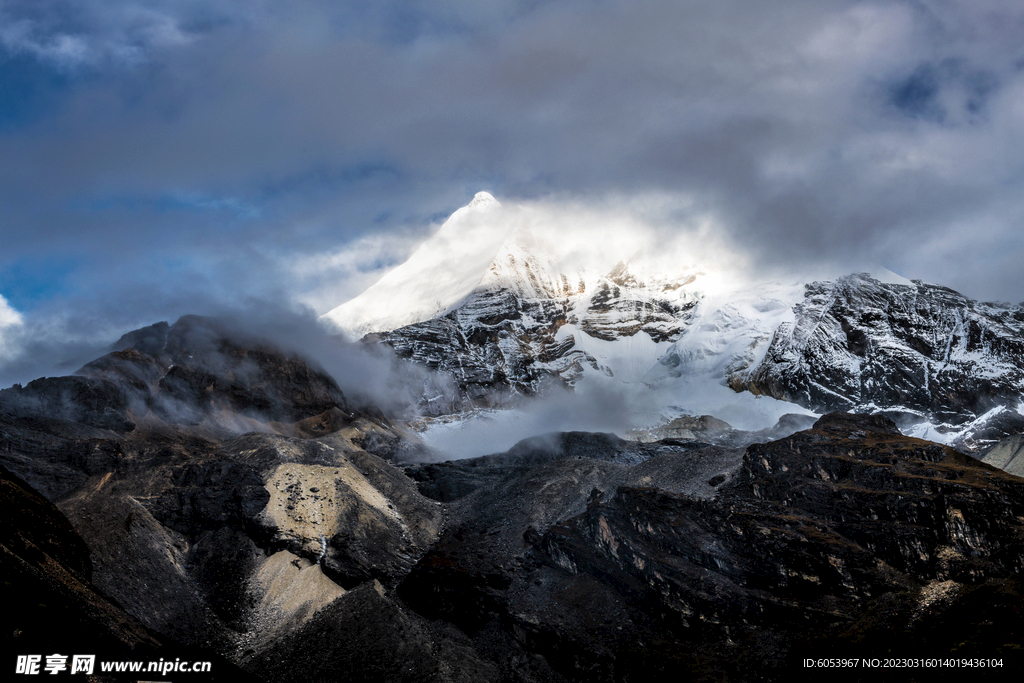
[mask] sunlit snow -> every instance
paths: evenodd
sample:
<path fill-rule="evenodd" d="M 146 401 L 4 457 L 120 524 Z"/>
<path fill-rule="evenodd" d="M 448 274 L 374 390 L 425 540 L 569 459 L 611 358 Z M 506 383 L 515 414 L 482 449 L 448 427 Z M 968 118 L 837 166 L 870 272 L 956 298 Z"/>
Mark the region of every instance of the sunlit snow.
<path fill-rule="evenodd" d="M 500 204 L 488 193 L 480 191 L 469 205 L 458 210 L 404 263 L 389 272 L 361 295 L 325 314 L 322 318 L 355 339 L 367 333 L 393 329 L 441 315 L 456 305 L 476 288 L 507 236 L 500 221 L 491 220 L 492 214 L 500 210 Z"/>

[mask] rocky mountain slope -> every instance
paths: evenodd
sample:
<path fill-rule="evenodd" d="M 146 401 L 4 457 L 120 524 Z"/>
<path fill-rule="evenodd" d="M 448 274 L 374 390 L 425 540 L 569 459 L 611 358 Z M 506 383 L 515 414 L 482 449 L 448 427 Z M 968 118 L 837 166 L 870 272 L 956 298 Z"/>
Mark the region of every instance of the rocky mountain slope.
<path fill-rule="evenodd" d="M 436 413 L 453 412 L 470 405 L 502 405 L 515 395 L 534 395 L 549 381 L 572 384 L 586 368 L 609 375 L 627 372 L 625 366 L 609 367 L 599 342 L 636 338 L 626 365 L 639 377 L 659 355 L 658 348 L 677 338 L 697 300 L 684 286 L 697 277 L 688 272 L 671 277 L 652 273 L 633 273 L 624 262 L 603 273 L 576 266 L 563 267 L 548 242 L 529 228 L 490 224 L 500 220 L 500 204 L 482 192 L 468 206 L 456 212 L 412 257 L 360 296 L 323 316 L 324 321 L 354 336 L 369 334 L 371 339 L 391 345 L 400 356 L 455 377 L 460 393 L 426 407 Z M 429 306 L 418 301 L 426 295 Z"/>
<path fill-rule="evenodd" d="M 543 393 L 547 385 L 574 386 L 584 375 L 655 387 L 667 397 L 666 404 L 722 386 L 793 403 L 819 414 L 836 410 L 888 415 L 916 434 L 976 451 L 1024 428 L 1019 401 L 1024 392 L 1024 308 L 977 302 L 940 286 L 888 276 L 880 280 L 865 273 L 788 286 L 689 264 L 665 274 L 640 257 L 616 262 L 609 255 L 604 271 L 577 265 L 555 233 L 538 238 L 538 226 L 510 227 L 493 198 L 479 195 L 470 205 L 459 210 L 406 262 L 360 296 L 324 316 L 324 320 L 350 333 L 392 347 L 399 356 L 447 375 L 458 389 L 450 395 L 425 396 L 421 410 L 431 414 L 457 413 L 468 408 L 511 405 L 521 397 Z M 398 311 L 408 292 L 429 291 L 433 305 L 409 305 Z M 473 255 L 461 262 L 446 257 L 445 246 L 459 243 Z M 434 277 L 459 282 L 443 290 L 422 287 Z"/>
<path fill-rule="evenodd" d="M 166 635 L 151 630 L 95 585 L 90 549 L 61 512 L 18 477 L 0 465 L 0 513 L 4 522 L 0 537 L 0 573 L 3 577 L 1 593 L 5 607 L 2 618 L 5 637 L 2 647 L 6 666 L 14 666 L 18 656 L 39 656 L 41 673 L 45 662 L 42 658 L 53 653 L 98 655 L 99 661 L 202 661 L 212 663 L 208 676 L 179 675 L 181 680 L 245 681 L 255 679 L 210 648 L 183 645 Z M 100 663 L 93 663 L 93 681 L 137 680 L 137 675 L 103 674 Z"/>
<path fill-rule="evenodd" d="M 1002 657 L 1003 666 L 1016 666 L 1022 640 L 1020 568 L 1024 562 L 1024 482 L 941 445 L 902 436 L 887 418 L 830 414 L 807 431 L 744 450 L 704 446 L 655 445 L 634 464 L 640 446 L 624 447 L 613 440 L 581 447 L 597 457 L 572 457 L 573 434 L 541 463 L 535 446 L 528 459 L 492 458 L 412 471 L 445 495 L 439 478 L 473 489 L 453 504 L 453 522 L 399 588 L 399 594 L 419 612 L 451 621 L 478 639 L 509 630 L 563 679 L 579 681 L 676 680 L 685 675 L 701 680 L 775 680 L 790 676 L 804 657 L 885 656 Z M 906 680 L 906 672 L 860 671 L 854 678 Z M 521 680 L 546 680 L 547 671 L 520 672 Z M 931 671 L 930 680 L 947 672 Z"/>
<path fill-rule="evenodd" d="M 300 358 L 230 332 L 217 321 L 187 317 L 172 326 L 157 325 L 121 339 L 123 348 L 83 367 L 78 376 L 42 379 L 0 392 L 0 462 L 57 505 L 75 529 L 65 534 L 77 542 L 72 566 L 99 598 L 72 598 L 119 605 L 98 617 L 101 628 L 122 632 L 120 608 L 131 615 L 148 649 L 99 640 L 97 645 L 107 659 L 158 659 L 160 638 L 206 653 L 198 659 L 221 661 L 219 681 L 232 669 L 222 657 L 242 662 L 246 653 L 269 647 L 340 596 L 363 585 L 393 588 L 439 533 L 441 507 L 418 493 L 415 485 L 381 458 L 418 448 L 382 416 L 351 409 L 332 378 Z M 8 516 L 11 524 L 26 525 L 22 512 Z M 93 642 L 92 636 L 81 636 L 82 647 Z"/>
<path fill-rule="evenodd" d="M 71 618 L 69 648 L 86 641 L 105 658 L 163 656 L 167 643 L 214 663 L 216 676 L 240 667 L 255 679 L 278 681 L 584 681 L 677 680 L 684 672 L 700 680 L 769 680 L 788 676 L 802 657 L 848 655 L 998 658 L 1009 670 L 1022 642 L 1020 573 L 1024 566 L 1024 481 L 941 445 L 903 436 L 885 416 L 830 415 L 781 440 L 773 438 L 808 425 L 793 417 L 769 434 L 740 433 L 709 417 L 680 421 L 644 442 L 580 431 L 531 437 L 507 452 L 469 460 L 436 463 L 409 434 L 378 413 L 352 409 L 331 378 L 302 360 L 249 338 L 232 336 L 214 321 L 187 318 L 173 326 L 155 326 L 121 341 L 124 348 L 82 368 L 84 374 L 13 388 L 0 395 L 0 462 L 24 482 L 5 515 L 5 591 L 38 599 L 54 617 L 82 608 L 89 619 Z M 12 632 L 39 635 L 45 625 L 29 611 L 8 616 Z M 201 382 L 161 383 L 182 362 L 182 378 L 209 373 Z M 171 343 L 198 335 L 210 344 Z"/>
<path fill-rule="evenodd" d="M 1024 435 L 1016 434 L 1002 440 L 979 455 L 980 459 L 987 463 L 1017 476 L 1024 477 Z"/>
<path fill-rule="evenodd" d="M 324 429 L 333 422 L 346 419 L 351 411 L 334 379 L 295 356 L 286 354 L 253 339 L 224 321 L 185 315 L 171 327 L 164 322 L 127 334 L 114 345 L 115 351 L 84 366 L 71 376 L 40 379 L 0 391 L 0 408 L 16 415 L 40 415 L 122 433 L 150 423 L 198 427 L 211 435 L 250 430 L 292 429 L 297 431 Z"/>

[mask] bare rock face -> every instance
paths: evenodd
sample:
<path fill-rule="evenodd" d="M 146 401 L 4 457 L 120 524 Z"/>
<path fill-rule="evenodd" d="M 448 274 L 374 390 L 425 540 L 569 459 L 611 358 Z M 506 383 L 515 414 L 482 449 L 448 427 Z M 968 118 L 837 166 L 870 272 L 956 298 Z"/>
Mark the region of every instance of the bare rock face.
<path fill-rule="evenodd" d="M 97 378 L 69 376 L 56 378 L 39 378 L 22 387 L 18 385 L 8 389 L 0 390 L 0 408 L 18 416 L 43 416 L 53 419 L 60 419 L 102 429 L 124 432 L 134 429 L 135 425 L 128 417 L 129 399 L 127 393 L 114 382 Z"/>
<path fill-rule="evenodd" d="M 433 623 L 405 608 L 377 582 L 359 586 L 314 615 L 267 648 L 243 659 L 243 667 L 265 673 L 270 681 L 328 681 L 345 680 L 372 683 L 379 681 L 427 681 L 439 683 L 472 683 L 504 680 L 497 665 L 480 657 L 466 637 L 450 625 Z"/>
<path fill-rule="evenodd" d="M 1018 434 L 1003 439 L 980 455 L 981 460 L 991 465 L 999 468 L 1009 473 L 1024 478 L 1024 436 Z"/>
<path fill-rule="evenodd" d="M 436 504 L 423 498 L 412 483 L 387 463 L 360 450 L 340 434 L 323 441 L 250 433 L 220 444 L 202 440 L 169 444 L 153 453 L 145 439 L 126 445 L 127 454 L 118 471 L 94 476 L 59 504 L 76 523 L 95 554 L 96 582 L 156 629 L 186 642 L 205 643 L 227 652 L 248 640 L 266 639 L 266 630 L 280 630 L 267 615 L 278 610 L 284 623 L 295 616 L 287 583 L 299 580 L 331 599 L 371 580 L 393 587 L 437 536 L 441 513 Z M 329 598 L 305 606 L 307 612 L 327 605 Z"/>
<path fill-rule="evenodd" d="M 165 343 L 152 355 L 130 346 L 123 351 L 85 366 L 78 374 L 103 376 L 116 363 L 134 365 L 138 376 L 152 377 L 146 370 L 150 357 L 163 371 L 155 387 L 147 382 L 150 392 L 147 401 L 157 415 L 169 421 L 190 424 L 221 410 L 266 422 L 293 423 L 334 409 L 350 413 L 345 399 L 333 378 L 297 356 L 286 354 L 257 339 L 253 339 L 215 319 L 186 316 L 167 329 Z M 155 350 L 155 341 L 147 337 L 139 345 L 146 349 Z M 132 343 L 131 338 L 121 344 Z"/>
<path fill-rule="evenodd" d="M 282 548 L 319 564 L 325 574 L 347 589 L 374 579 L 393 587 L 438 534 L 440 515 L 437 505 L 424 499 L 405 476 L 376 457 L 360 450 L 341 433 L 319 440 L 303 440 L 252 434 L 226 442 L 222 448 L 233 460 L 257 469 L 269 498 L 253 518 L 271 548 Z"/>
<path fill-rule="evenodd" d="M 200 427 L 219 435 L 249 430 L 288 431 L 304 434 L 328 433 L 355 417 L 333 378 L 298 356 L 286 354 L 259 340 L 248 338 L 217 320 L 186 315 L 171 327 L 163 323 L 124 336 L 116 346 L 117 350 L 80 368 L 73 376 L 37 379 L 26 385 L 0 390 L 0 408 L 15 416 L 39 419 L 58 419 L 82 425 L 124 433 L 147 421 Z"/>

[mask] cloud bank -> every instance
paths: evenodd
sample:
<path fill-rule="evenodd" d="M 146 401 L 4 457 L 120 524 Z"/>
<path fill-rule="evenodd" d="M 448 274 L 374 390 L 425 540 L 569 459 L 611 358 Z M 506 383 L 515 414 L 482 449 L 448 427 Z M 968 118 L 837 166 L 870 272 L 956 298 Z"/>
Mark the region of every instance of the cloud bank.
<path fill-rule="evenodd" d="M 945 284 L 980 299 L 1022 301 L 1024 121 L 1024 8 L 1005 0 L 707 2 L 593 0 L 468 2 L 291 2 L 286 9 L 268 0 L 3 0 L 0 4 L 0 202 L 4 248 L 0 258 L 0 294 L 34 334 L 86 341 L 158 320 L 261 300 L 325 311 L 353 296 L 406 256 L 451 212 L 483 189 L 507 203 L 605 207 L 672 234 L 682 205 L 699 214 L 756 269 L 883 265 L 903 275 Z"/>

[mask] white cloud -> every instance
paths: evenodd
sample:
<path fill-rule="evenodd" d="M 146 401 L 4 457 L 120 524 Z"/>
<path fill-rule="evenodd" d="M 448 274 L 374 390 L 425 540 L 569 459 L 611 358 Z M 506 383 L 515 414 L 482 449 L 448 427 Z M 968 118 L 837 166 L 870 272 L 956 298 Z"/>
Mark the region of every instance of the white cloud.
<path fill-rule="evenodd" d="M 419 230 L 397 230 L 382 234 L 369 234 L 346 244 L 342 248 L 320 253 L 290 255 L 284 258 L 283 271 L 291 280 L 291 289 L 296 301 L 310 308 L 317 314 L 323 314 L 359 294 L 382 277 L 387 272 L 398 264 L 404 262 L 424 237 L 421 226 Z"/>
<path fill-rule="evenodd" d="M 24 325 L 23 316 L 14 309 L 4 297 L 0 294 L 0 365 L 15 359 L 20 355 L 21 349 L 19 337 Z"/>
<path fill-rule="evenodd" d="M 842 12 L 825 16 L 820 26 L 812 31 L 800 47 L 800 52 L 815 61 L 827 62 L 832 67 L 839 66 L 843 69 L 871 67 L 893 61 L 893 57 L 901 54 L 913 38 L 914 26 L 912 11 L 909 7 L 891 4 L 858 4 Z"/>

